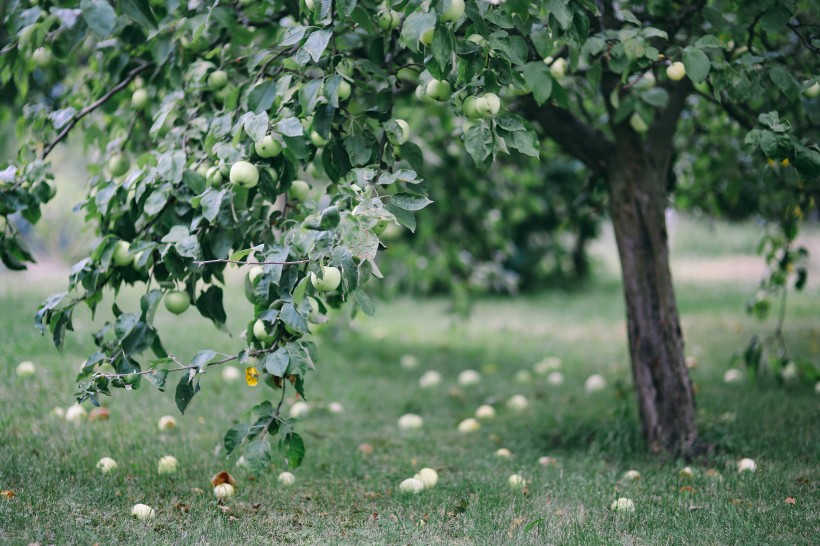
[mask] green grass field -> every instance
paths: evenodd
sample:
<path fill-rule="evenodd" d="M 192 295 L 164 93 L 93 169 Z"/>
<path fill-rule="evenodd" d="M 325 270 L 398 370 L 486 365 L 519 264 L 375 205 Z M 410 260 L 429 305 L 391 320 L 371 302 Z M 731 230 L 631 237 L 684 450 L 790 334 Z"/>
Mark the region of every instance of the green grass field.
<path fill-rule="evenodd" d="M 49 415 L 53 407 L 70 405 L 77 368 L 91 350 L 89 316 L 81 315 L 62 355 L 32 327 L 32 310 L 49 292 L 61 289 L 61 281 L 26 282 L 22 276 L 0 276 L 0 489 L 14 491 L 14 499 L 0 498 L 0 543 L 11 544 L 502 544 L 820 544 L 820 399 L 808 383 L 781 386 L 770 377 L 760 383 L 723 384 L 732 353 L 743 346 L 751 334 L 771 328 L 742 314 L 755 282 L 684 282 L 677 288 L 689 355 L 697 355 L 698 421 L 702 437 L 714 445 L 714 453 L 690 464 L 696 473 L 691 481 L 677 475 L 686 463 L 647 455 L 641 444 L 625 346 L 625 328 L 619 283 L 605 275 L 583 293 L 554 292 L 520 299 L 493 298 L 480 301 L 468 322 L 458 322 L 446 314 L 446 300 L 380 302 L 376 317 L 324 330 L 320 339 L 321 361 L 306 390 L 313 409 L 299 426 L 309 450 L 291 488 L 277 484 L 281 463 L 267 473 L 251 476 L 220 451 L 222 435 L 242 412 L 275 393 L 263 386 L 250 388 L 242 381 L 224 384 L 217 369 L 203 377 L 202 388 L 184 417 L 178 415 L 171 392 L 159 393 L 146 383 L 137 393 L 120 391 L 105 403 L 112 413 L 109 421 L 72 424 Z M 229 353 L 241 347 L 240 339 L 227 337 L 191 311 L 178 320 L 160 312 L 167 348 L 184 360 L 201 347 Z M 820 291 L 815 283 L 789 307 L 786 336 L 795 351 L 818 362 Z M 561 357 L 565 383 L 557 388 L 535 373 L 529 383 L 517 382 L 515 375 L 547 356 Z M 414 496 L 400 495 L 397 484 L 426 465 L 439 470 L 439 485 Z M 210 490 L 209 477 L 226 468 L 239 480 L 238 494 L 224 507 L 218 506 Z M 497 417 L 472 434 L 459 434 L 457 424 L 485 402 L 496 405 Z M 230 328 L 237 333 L 250 310 L 236 284 L 229 306 Z M 180 461 L 180 470 L 171 477 L 157 475 L 156 460 L 169 453 Z M 469 367 L 481 371 L 484 379 L 474 387 L 457 387 L 456 374 Z M 609 385 L 601 393 L 585 394 L 582 383 L 592 373 L 604 374 Z M 155 507 L 157 516 L 147 523 L 130 519 L 129 512 L 135 502 Z M 420 431 L 400 431 L 396 420 L 408 411 L 424 417 Z M 445 378 L 439 387 L 422 391 L 417 380 L 425 370 L 438 370 Z M 504 401 L 517 392 L 529 398 L 530 408 L 519 415 L 505 408 Z M 630 514 L 607 510 L 619 495 L 633 499 L 637 510 Z M 157 421 L 164 414 L 177 415 L 179 427 L 172 433 L 158 432 Z M 35 361 L 39 375 L 23 378 L 14 373 L 21 360 Z M 112 456 L 120 467 L 104 476 L 94 466 L 101 456 Z M 757 461 L 758 472 L 738 474 L 734 464 L 745 456 Z M 506 478 L 517 471 L 529 481 L 524 491 L 509 489 Z M 405 354 L 416 355 L 419 367 L 408 371 L 398 363 Z M 638 469 L 644 477 L 635 483 L 621 479 L 625 470 Z M 332 414 L 324 408 L 333 401 L 343 404 L 345 414 Z M 494 456 L 501 446 L 513 452 L 511 460 Z M 556 465 L 541 467 L 540 456 L 555 457 Z M 366 457 L 357 448 L 365 442 L 374 448 Z"/>

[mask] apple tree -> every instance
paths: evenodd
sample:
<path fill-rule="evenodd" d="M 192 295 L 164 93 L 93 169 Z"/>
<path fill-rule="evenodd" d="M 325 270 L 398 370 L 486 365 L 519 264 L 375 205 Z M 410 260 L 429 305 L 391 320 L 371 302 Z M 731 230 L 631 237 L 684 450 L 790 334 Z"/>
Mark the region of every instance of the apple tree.
<path fill-rule="evenodd" d="M 543 141 L 550 141 L 581 164 L 605 189 L 622 265 L 632 366 L 644 436 L 651 450 L 687 455 L 697 447 L 694 392 L 684 363 L 683 341 L 670 271 L 664 212 L 685 159 L 703 196 L 713 196 L 720 186 L 695 152 L 741 131 L 743 139 L 720 147 L 728 154 L 713 159 L 730 165 L 742 159 L 762 178 L 760 208 L 783 227 L 771 250 L 788 278 L 794 271 L 797 209 L 811 210 L 820 172 L 820 153 L 816 145 L 817 9 L 812 3 L 791 1 L 610 2 L 587 0 L 387 0 L 238 0 L 12 0 L 4 4 L 0 83 L 20 114 L 17 130 L 22 145 L 16 158 L 0 165 L 3 261 L 20 268 L 30 259 L 14 229 L 15 214 L 33 221 L 54 191 L 48 154 L 77 127 L 91 160 L 87 197 L 78 208 L 100 237 L 89 256 L 72 267 L 66 292 L 50 296 L 37 311 L 36 324 L 60 346 L 78 305 L 97 308 L 104 289 L 136 284 L 146 288 L 138 310 L 113 306 L 114 318 L 93 336 L 98 347 L 79 375 L 79 398 L 95 401 L 115 388 L 137 388 L 144 380 L 163 390 L 172 378 L 179 410 L 184 411 L 213 367 L 234 360 L 246 366 L 246 381 L 282 390 L 225 435 L 227 451 L 243 446 L 246 459 L 261 467 L 270 459 L 273 435 L 294 466 L 304 455 L 303 441 L 278 411 L 287 388 L 308 396 L 306 381 L 318 358 L 309 325 L 326 320 L 326 309 L 349 302 L 366 313 L 374 312 L 366 282 L 381 275 L 375 261 L 385 223 L 416 229 L 415 212 L 431 203 L 420 184 L 427 159 L 425 139 L 393 109 L 412 100 L 416 110 L 458 117 L 459 129 L 448 134 L 481 171 L 490 169 L 497 155 L 527 156 L 550 162 Z M 246 292 L 253 305 L 246 332 L 247 348 L 235 356 L 204 349 L 184 363 L 167 353 L 153 318 L 162 299 L 170 312 L 183 312 L 190 305 L 218 326 L 224 325 L 223 291 L 226 267 L 246 267 Z"/>

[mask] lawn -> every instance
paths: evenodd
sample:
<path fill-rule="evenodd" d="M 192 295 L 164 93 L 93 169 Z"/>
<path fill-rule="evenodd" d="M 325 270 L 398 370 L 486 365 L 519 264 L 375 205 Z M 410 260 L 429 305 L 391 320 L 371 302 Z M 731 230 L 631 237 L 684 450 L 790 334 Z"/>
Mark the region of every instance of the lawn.
<path fill-rule="evenodd" d="M 159 393 L 146 383 L 137 393 L 120 391 L 104 402 L 112 416 L 106 421 L 73 424 L 49 415 L 53 407 L 70 405 L 76 370 L 91 350 L 89 316 L 79 316 L 64 352 L 59 354 L 32 326 L 32 310 L 49 292 L 61 289 L 61 282 L 45 279 L 26 284 L 21 276 L 0 276 L 0 489 L 13 490 L 15 498 L 0 501 L 0 542 L 11 544 L 173 543 L 181 544 L 820 544 L 820 405 L 812 384 L 780 384 L 769 377 L 760 382 L 723 383 L 732 355 L 754 334 L 772 327 L 743 315 L 743 307 L 756 282 L 739 273 L 738 282 L 686 280 L 677 287 L 689 355 L 697 356 L 698 421 L 702 438 L 714 445 L 711 453 L 690 463 L 648 456 L 641 444 L 625 346 L 625 328 L 619 283 L 604 273 L 585 292 L 552 292 L 518 299 L 490 298 L 479 301 L 468 321 L 457 321 L 446 313 L 447 300 L 399 300 L 379 303 L 376 319 L 339 320 L 320 334 L 321 361 L 306 390 L 313 411 L 299 424 L 309 450 L 291 488 L 276 483 L 282 464 L 258 476 L 234 467 L 236 456 L 226 459 L 220 447 L 223 433 L 245 409 L 275 394 L 266 387 L 223 382 L 217 369 L 207 374 L 185 417 L 178 415 L 171 392 Z M 229 353 L 242 347 L 238 337 L 228 338 L 191 311 L 179 319 L 160 312 L 167 347 L 183 360 L 202 347 Z M 792 349 L 818 362 L 820 291 L 816 282 L 789 306 L 785 334 Z M 441 475 L 437 487 L 412 496 L 399 494 L 398 483 L 428 465 Z M 210 492 L 209 477 L 227 468 L 239 481 L 238 495 L 220 507 Z M 458 432 L 457 425 L 485 402 L 496 406 L 497 416 L 471 435 Z M 559 388 L 533 372 L 533 364 L 549 356 L 560 357 L 566 382 Z M 228 306 L 231 330 L 237 334 L 250 309 L 235 281 Z M 180 471 L 169 477 L 156 474 L 157 459 L 170 453 L 180 461 Z M 128 516 L 134 503 L 146 503 L 158 511 L 154 520 L 139 523 Z M 397 419 L 409 411 L 425 418 L 421 431 L 399 431 Z M 583 382 L 593 372 L 604 375 L 608 387 L 594 394 L 584 393 Z M 470 387 L 456 385 L 457 373 L 468 368 L 482 372 L 482 382 Z M 438 370 L 444 379 L 437 388 L 421 389 L 417 379 L 427 370 Z M 635 502 L 635 513 L 612 512 L 607 508 L 616 497 L 628 497 Z M 527 396 L 530 408 L 517 414 L 504 404 L 513 393 Z M 156 421 L 164 414 L 176 415 L 180 426 L 173 432 L 159 432 Z M 13 369 L 22 360 L 35 361 L 39 375 L 19 378 Z M 103 476 L 94 466 L 105 455 L 120 463 L 114 472 Z M 758 472 L 738 474 L 734 465 L 745 456 L 757 461 Z M 518 472 L 528 481 L 525 490 L 511 490 L 506 479 Z M 414 354 L 418 368 L 401 367 L 401 357 Z M 326 411 L 330 401 L 344 405 L 343 415 Z M 630 468 L 641 472 L 639 482 L 622 479 Z M 738 254 L 747 251 L 740 236 L 731 238 Z M 688 463 L 695 473 L 691 480 L 677 474 Z M 513 452 L 509 459 L 494 455 L 501 446 Z M 541 456 L 553 457 L 557 464 L 541 466 Z M 359 445 L 372 445 L 371 455 L 362 455 Z M 124 293 L 125 305 L 134 305 L 133 293 Z M 520 381 L 521 370 L 530 371 L 530 381 Z"/>

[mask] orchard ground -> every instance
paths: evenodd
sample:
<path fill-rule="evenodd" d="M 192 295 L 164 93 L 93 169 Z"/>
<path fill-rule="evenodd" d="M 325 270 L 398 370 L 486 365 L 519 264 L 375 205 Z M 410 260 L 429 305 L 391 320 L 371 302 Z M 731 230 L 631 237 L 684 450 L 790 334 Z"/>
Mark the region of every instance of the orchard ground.
<path fill-rule="evenodd" d="M 812 384 L 779 385 L 770 375 L 760 382 L 722 383 L 733 352 L 742 348 L 752 334 L 770 332 L 773 321 L 761 323 L 742 313 L 763 269 L 752 255 L 758 233 L 750 226 L 713 226 L 681 217 L 673 228 L 673 260 L 688 355 L 697 357 L 698 422 L 702 439 L 714 445 L 714 452 L 691 463 L 693 479 L 681 478 L 677 472 L 687 463 L 649 456 L 642 447 L 627 359 L 622 297 L 619 281 L 605 272 L 587 289 L 576 293 L 548 292 L 534 297 L 483 299 L 468 320 L 460 323 L 447 314 L 445 300 L 379 302 L 376 318 L 325 328 L 320 337 L 321 361 L 307 392 L 313 411 L 298 425 L 307 442 L 307 456 L 290 488 L 275 480 L 283 465 L 256 477 L 234 467 L 236 457 L 226 459 L 219 446 L 233 416 L 276 394 L 266 387 L 222 382 L 219 369 L 210 370 L 185 416 L 178 416 L 171 391 L 161 394 L 147 383 L 136 393 L 118 391 L 104 402 L 112 415 L 107 421 L 72 424 L 49 415 L 53 407 L 70 405 L 77 368 L 91 349 L 89 314 L 80 315 L 61 355 L 33 328 L 32 311 L 50 292 L 63 289 L 62 278 L 5 273 L 0 276 L 0 489 L 14 491 L 14 499 L 0 498 L 0 535 L 3 543 L 356 544 L 549 544 L 820 544 L 820 428 L 820 403 Z M 815 250 L 808 289 L 790 300 L 784 333 L 792 350 L 817 362 L 820 339 L 819 231 L 813 230 L 804 241 Z M 230 353 L 242 347 L 239 339 L 225 337 L 192 310 L 177 318 L 162 310 L 159 322 L 170 331 L 168 349 L 185 359 L 202 347 Z M 427 465 L 439 470 L 439 485 L 415 495 L 400 495 L 397 485 Z M 209 477 L 225 468 L 239 481 L 238 495 L 220 508 L 211 491 Z M 231 331 L 238 333 L 250 312 L 237 277 L 227 305 Z M 497 416 L 472 434 L 460 434 L 456 426 L 484 402 L 496 405 Z M 565 382 L 558 388 L 533 371 L 533 365 L 549 355 L 561 358 Z M 158 512 L 152 521 L 135 521 L 128 514 L 135 503 L 147 503 Z M 595 394 L 585 394 L 582 383 L 593 372 L 604 375 L 608 387 Z M 396 421 L 407 412 L 424 417 L 422 430 L 400 431 Z M 479 385 L 459 388 L 455 377 L 468 367 L 483 373 Z M 180 460 L 177 474 L 159 476 L 156 462 L 166 454 Z M 595 247 L 600 270 L 606 270 L 614 255 L 607 238 Z M 427 369 L 442 372 L 440 386 L 422 391 L 417 380 Z M 529 398 L 529 409 L 516 415 L 503 402 L 519 392 Z M 634 500 L 635 513 L 616 513 L 607 509 L 618 496 Z M 38 375 L 18 378 L 13 369 L 22 359 L 36 362 Z M 119 468 L 103 476 L 94 465 L 103 455 L 115 458 Z M 178 429 L 160 433 L 156 422 L 164 414 L 177 415 Z M 734 465 L 744 456 L 756 460 L 758 472 L 738 474 Z M 517 472 L 527 480 L 526 490 L 510 490 L 506 479 Z M 399 362 L 407 353 L 418 358 L 418 368 L 406 370 Z M 341 402 L 346 412 L 334 415 L 325 409 L 330 402 Z M 631 468 L 643 476 L 635 482 L 621 478 Z M 520 370 L 531 372 L 529 384 L 515 380 Z M 545 468 L 537 462 L 544 455 L 558 462 Z M 513 452 L 510 459 L 494 455 L 502 446 Z M 359 445 L 372 445 L 371 455 L 362 455 Z M 134 293 L 125 293 L 125 302 L 134 303 Z"/>

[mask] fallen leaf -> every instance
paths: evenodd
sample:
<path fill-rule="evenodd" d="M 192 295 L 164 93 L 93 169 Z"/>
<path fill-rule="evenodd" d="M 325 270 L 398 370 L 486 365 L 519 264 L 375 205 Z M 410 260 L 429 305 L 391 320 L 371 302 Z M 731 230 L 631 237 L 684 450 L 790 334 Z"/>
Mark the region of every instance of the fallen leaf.
<path fill-rule="evenodd" d="M 694 490 L 692 486 L 686 485 L 688 486 L 684 486 L 679 489 L 679 492 L 682 493 L 686 492 L 691 494 L 694 493 Z"/>
<path fill-rule="evenodd" d="M 9 490 L 0 490 L 0 495 L 8 500 L 9 500 L 15 497 L 15 493 L 13 491 Z"/>
<path fill-rule="evenodd" d="M 226 471 L 222 471 L 215 475 L 211 478 L 211 482 L 214 487 L 221 484 L 227 483 L 237 488 L 237 483 L 235 479 Z"/>
<path fill-rule="evenodd" d="M 221 505 L 218 505 L 220 509 L 223 513 L 227 513 L 231 511 L 231 507 L 220 504 Z"/>
<path fill-rule="evenodd" d="M 191 492 L 195 494 L 202 494 L 205 492 L 201 488 L 195 487 L 191 489 Z"/>
<path fill-rule="evenodd" d="M 513 535 L 513 531 L 519 527 L 524 523 L 525 519 L 526 518 L 521 517 L 513 519 L 509 528 L 507 534 L 510 539 Z"/>
<path fill-rule="evenodd" d="M 785 502 L 785 503 L 793 505 L 797 504 L 796 503 L 796 501 L 794 497 L 788 496 L 790 497 L 786 497 Z"/>

